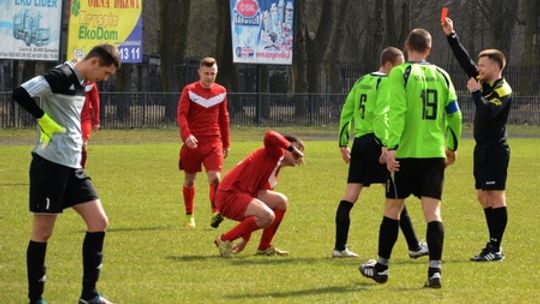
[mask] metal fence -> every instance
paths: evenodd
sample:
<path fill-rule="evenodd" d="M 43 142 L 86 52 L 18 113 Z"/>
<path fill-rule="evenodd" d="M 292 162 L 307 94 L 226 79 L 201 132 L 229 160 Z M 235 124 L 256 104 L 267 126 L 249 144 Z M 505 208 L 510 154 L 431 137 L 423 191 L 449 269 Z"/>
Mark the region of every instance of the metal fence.
<path fill-rule="evenodd" d="M 338 125 L 339 117 L 346 94 L 282 94 L 260 93 L 228 93 L 228 108 L 232 125 L 247 126 L 291 126 L 298 125 L 307 126 Z M 101 107 L 100 112 L 101 124 L 102 128 L 151 128 L 176 127 L 176 110 L 179 97 L 179 93 L 154 93 L 150 92 L 124 93 L 105 92 L 101 94 Z M 33 117 L 12 100 L 11 92 L 0 92 L 0 128 L 22 128 L 36 126 Z M 509 124 L 517 124 L 540 125 L 540 97 L 514 96 L 509 120 Z M 474 116 L 474 106 L 469 96 L 460 96 L 460 106 L 463 113 L 465 123 L 471 123 Z"/>

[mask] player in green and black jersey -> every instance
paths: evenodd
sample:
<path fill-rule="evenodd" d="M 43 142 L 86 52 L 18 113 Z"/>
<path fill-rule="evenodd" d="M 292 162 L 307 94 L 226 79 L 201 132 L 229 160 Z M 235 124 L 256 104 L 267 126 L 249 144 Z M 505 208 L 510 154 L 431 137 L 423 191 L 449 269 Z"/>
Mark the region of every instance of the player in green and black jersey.
<path fill-rule="evenodd" d="M 441 263 L 444 235 L 444 229 L 440 211 L 445 166 L 452 164 L 455 160 L 456 152 L 461 134 L 461 115 L 453 85 L 447 73 L 438 67 L 425 61 L 431 50 L 431 35 L 423 29 L 414 29 L 410 33 L 405 45 L 409 61 L 393 68 L 389 75 L 388 84 L 388 139 L 386 143 L 388 150 L 386 160 L 387 168 L 392 174 L 387 183 L 385 210 L 379 233 L 378 259 L 369 261 L 359 267 L 361 274 L 383 284 L 388 280 L 390 256 L 398 235 L 400 212 L 404 206 L 405 199 L 411 194 L 420 198 L 427 223 L 427 241 L 429 249 L 429 258 L 428 279 L 424 286 L 431 288 L 441 288 Z"/>
<path fill-rule="evenodd" d="M 474 136 L 476 143 L 474 154 L 474 167 L 475 187 L 477 191 L 477 197 L 484 211 L 489 233 L 489 240 L 487 244 L 478 255 L 471 258 L 472 261 L 480 262 L 489 261 L 504 261 L 504 254 L 500 245 L 505 231 L 508 219 L 506 203 L 505 190 L 510 153 L 510 148 L 507 142 L 506 126 L 512 99 L 512 90 L 502 75 L 506 60 L 504 55 L 501 51 L 494 49 L 486 49 L 479 53 L 478 66 L 473 62 L 468 53 L 460 42 L 453 28 L 453 22 L 449 17 L 441 24 L 450 46 L 456 58 L 470 78 L 467 85 L 476 107 L 474 122 Z"/>
<path fill-rule="evenodd" d="M 381 65 L 379 70 L 362 76 L 354 85 L 347 97 L 341 113 L 339 129 L 339 144 L 343 159 L 349 166 L 347 185 L 345 193 L 337 208 L 335 220 L 336 224 L 336 233 L 335 244 L 332 257 L 359 257 L 346 247 L 350 222 L 350 212 L 364 187 L 368 187 L 374 183 L 386 183 L 389 174 L 385 166 L 379 162 L 382 151 L 381 143 L 387 139 L 387 106 L 387 75 L 393 66 L 403 63 L 404 59 L 403 53 L 398 48 L 388 47 L 381 52 Z M 401 215 L 400 225 L 407 242 L 410 258 L 417 258 L 428 254 L 428 249 L 426 244 L 419 242 L 406 209 L 404 208 Z M 354 142 L 351 151 L 348 147 L 352 123 L 354 126 Z"/>

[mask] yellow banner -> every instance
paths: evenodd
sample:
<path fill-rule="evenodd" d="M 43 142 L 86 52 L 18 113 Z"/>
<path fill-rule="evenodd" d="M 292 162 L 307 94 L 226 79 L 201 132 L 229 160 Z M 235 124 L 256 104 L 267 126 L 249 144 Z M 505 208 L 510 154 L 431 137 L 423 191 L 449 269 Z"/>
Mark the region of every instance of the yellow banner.
<path fill-rule="evenodd" d="M 122 62 L 142 62 L 142 0 L 72 0 L 70 10 L 67 55 L 68 60 L 75 58 L 82 59 L 93 46 L 102 43 L 111 43 L 119 47 L 122 55 Z"/>

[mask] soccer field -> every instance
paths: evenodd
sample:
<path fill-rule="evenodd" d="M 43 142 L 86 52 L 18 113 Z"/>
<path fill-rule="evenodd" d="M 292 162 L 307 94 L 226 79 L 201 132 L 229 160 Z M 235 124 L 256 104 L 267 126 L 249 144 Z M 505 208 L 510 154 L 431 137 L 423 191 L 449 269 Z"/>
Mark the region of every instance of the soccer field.
<path fill-rule="evenodd" d="M 306 163 L 304 167 L 282 169 L 276 190 L 289 196 L 289 209 L 274 240 L 275 245 L 291 252 L 289 257 L 254 257 L 260 233 L 254 234 L 245 251 L 229 259 L 221 258 L 212 241 L 235 224 L 227 219 L 217 231 L 209 227 L 210 213 L 206 176 L 199 174 L 195 207 L 197 228 L 189 231 L 183 228 L 182 175 L 177 168 L 179 144 L 177 130 L 133 130 L 96 132 L 90 144 L 87 174 L 91 176 L 109 217 L 110 225 L 105 242 L 105 260 L 98 287 L 105 296 L 117 303 L 537 303 L 540 275 L 537 251 L 540 247 L 540 220 L 537 200 L 540 196 L 540 165 L 538 153 L 540 142 L 539 138 L 511 138 L 509 142 L 512 150 L 507 191 L 509 222 L 503 243 L 506 258 L 504 262 L 476 264 L 468 261 L 470 257 L 477 254 L 487 241 L 487 231 L 482 210 L 476 200 L 472 172 L 473 139 L 464 139 L 459 150 L 457 163 L 447 170 L 443 199 L 443 214 L 446 235 L 443 256 L 443 289 L 428 290 L 421 288 L 427 276 L 427 257 L 411 260 L 401 233 L 392 254 L 389 283 L 380 285 L 361 276 L 357 269 L 360 263 L 376 257 L 378 231 L 384 204 L 383 188 L 377 185 L 365 189 L 352 212 L 349 246 L 360 255 L 360 259 L 332 259 L 335 210 L 345 188 L 347 167 L 341 159 L 334 130 L 299 128 L 299 134 L 306 139 Z M 0 303 L 24 303 L 26 299 L 26 251 L 31 225 L 31 215 L 28 211 L 28 173 L 33 130 L 0 130 Z M 82 275 L 81 248 L 85 225 L 75 212 L 67 210 L 58 219 L 47 253 L 47 279 L 45 297 L 49 303 L 75 303 L 79 295 Z M 232 129 L 232 150 L 225 164 L 226 170 L 261 144 L 265 128 L 248 129 Z M 425 225 L 418 199 L 409 197 L 407 204 L 419 238 L 425 239 Z M 292 128 L 274 130 L 292 134 Z"/>

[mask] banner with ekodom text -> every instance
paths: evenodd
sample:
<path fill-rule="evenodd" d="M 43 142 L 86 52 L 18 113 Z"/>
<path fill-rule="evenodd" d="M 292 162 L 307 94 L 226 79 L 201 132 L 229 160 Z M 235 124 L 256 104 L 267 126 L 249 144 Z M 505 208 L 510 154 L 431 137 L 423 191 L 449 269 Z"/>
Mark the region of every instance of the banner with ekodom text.
<path fill-rule="evenodd" d="M 98 1 L 76 0 L 71 0 L 68 36 L 67 57 L 68 60 L 74 58 L 81 59 L 96 45 L 103 43 L 111 43 L 115 45 L 119 48 L 122 63 L 141 63 L 143 58 L 142 39 L 142 0 L 102 0 Z"/>
<path fill-rule="evenodd" d="M 231 22 L 233 57 L 233 63 L 276 64 L 292 64 L 293 51 L 294 23 L 294 16 L 295 0 L 230 0 Z"/>
<path fill-rule="evenodd" d="M 62 9 L 62 0 L 0 0 L 0 59 L 13 59 L 55 61 L 59 59 Z"/>

